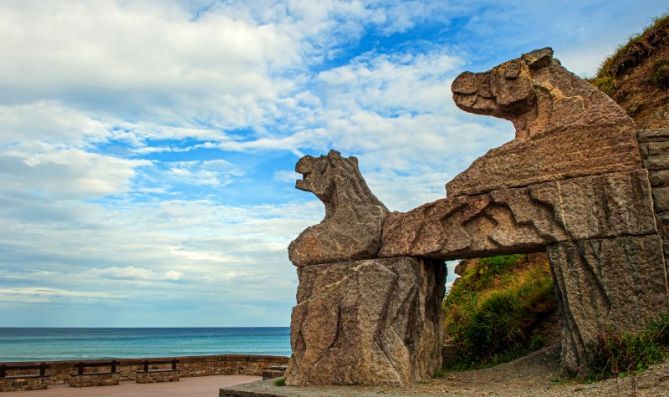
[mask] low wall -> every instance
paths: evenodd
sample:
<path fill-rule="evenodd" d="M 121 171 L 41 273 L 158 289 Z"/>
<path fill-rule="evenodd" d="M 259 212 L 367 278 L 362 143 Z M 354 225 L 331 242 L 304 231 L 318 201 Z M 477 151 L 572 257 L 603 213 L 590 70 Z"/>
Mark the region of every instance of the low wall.
<path fill-rule="evenodd" d="M 179 360 L 178 367 L 181 377 L 190 377 L 216 375 L 249 375 L 262 376 L 264 370 L 272 365 L 288 363 L 288 357 L 280 356 L 250 355 L 212 355 L 208 356 L 198 356 L 122 359 L 117 359 L 117 370 L 121 380 L 135 380 L 137 371 L 143 370 L 143 360 L 155 360 L 166 361 L 174 359 Z M 45 362 L 49 367 L 46 372 L 47 384 L 69 384 L 70 375 L 77 373 L 77 364 L 82 363 L 87 364 L 111 362 L 111 358 L 107 360 L 80 360 L 25 362 L 6 362 L 1 364 L 14 365 L 38 365 Z M 86 373 L 99 372 L 109 372 L 109 367 L 86 368 Z M 161 364 L 159 365 L 150 365 L 150 369 L 169 369 L 171 364 Z M 28 374 L 35 374 L 34 370 L 24 372 Z M 12 375 L 21 373 L 13 370 Z"/>

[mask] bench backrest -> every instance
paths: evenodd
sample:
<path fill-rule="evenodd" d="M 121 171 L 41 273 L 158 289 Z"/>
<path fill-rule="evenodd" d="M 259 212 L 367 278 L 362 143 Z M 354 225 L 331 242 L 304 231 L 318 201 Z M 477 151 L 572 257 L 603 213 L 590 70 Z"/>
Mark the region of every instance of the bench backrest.
<path fill-rule="evenodd" d="M 46 376 L 46 370 L 50 366 L 44 363 L 42 363 L 38 365 L 23 365 L 19 364 L 13 365 L 0 365 L 0 379 L 7 377 L 7 371 L 26 370 L 39 370 L 39 376 Z M 25 375 L 28 376 L 30 375 Z"/>
<path fill-rule="evenodd" d="M 177 367 L 177 363 L 180 361 L 176 359 L 171 359 L 173 360 L 144 360 L 143 365 L 143 371 L 145 372 L 149 372 L 149 365 L 152 364 L 171 364 L 171 369 L 176 371 Z"/>
<path fill-rule="evenodd" d="M 76 366 L 78 375 L 84 375 L 84 368 L 105 367 L 110 367 L 110 373 L 116 373 L 119 362 L 115 360 L 110 361 L 112 362 L 107 362 L 89 363 L 79 362 Z"/>

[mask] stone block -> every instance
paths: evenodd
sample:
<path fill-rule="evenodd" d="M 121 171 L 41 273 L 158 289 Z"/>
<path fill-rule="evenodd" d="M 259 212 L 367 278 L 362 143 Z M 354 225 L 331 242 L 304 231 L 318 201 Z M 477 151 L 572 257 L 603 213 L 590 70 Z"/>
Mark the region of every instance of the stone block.
<path fill-rule="evenodd" d="M 649 171 L 649 179 L 652 187 L 664 187 L 669 186 L 669 170 L 658 170 L 654 171 Z"/>
<path fill-rule="evenodd" d="M 649 156 L 643 160 L 643 165 L 645 169 L 652 170 L 662 170 L 669 169 L 669 156 Z"/>
<path fill-rule="evenodd" d="M 653 188 L 652 193 L 654 203 L 655 211 L 659 213 L 669 211 L 669 187 L 663 187 L 659 188 Z"/>
<path fill-rule="evenodd" d="M 651 142 L 642 144 L 647 150 L 648 156 L 669 156 L 669 141 L 664 141 L 662 142 Z"/>
<path fill-rule="evenodd" d="M 151 383 L 174 382 L 178 382 L 180 378 L 180 370 L 153 370 L 151 371 L 136 371 L 136 383 L 145 384 Z"/>
<path fill-rule="evenodd" d="M 32 376 L 17 376 L 15 377 L 10 377 L 0 378 L 0 392 L 24 391 L 33 390 L 40 390 L 47 389 L 48 385 L 48 377 Z"/>
<path fill-rule="evenodd" d="M 80 374 L 70 375 L 69 385 L 72 387 L 84 387 L 105 386 L 109 386 L 118 385 L 120 381 L 120 373 L 102 373 L 96 373 Z"/>
<path fill-rule="evenodd" d="M 424 205 L 406 213 L 391 213 L 384 225 L 383 244 L 379 255 L 383 257 L 404 256 L 419 256 L 452 259 L 489 256 L 498 254 L 541 251 L 549 244 L 572 240 L 648 234 L 656 232 L 655 219 L 652 207 L 651 190 L 645 169 L 631 172 L 606 174 L 545 183 L 522 188 L 500 190 L 481 195 L 448 198 Z"/>
<path fill-rule="evenodd" d="M 291 340 L 292 354 L 286 374 L 286 384 L 291 385 L 376 385 L 380 384 L 401 385 L 430 378 L 434 370 L 440 367 L 443 332 L 441 305 L 444 293 L 445 279 L 445 263 L 413 258 L 390 258 L 317 265 L 298 268 L 299 284 L 297 296 L 297 306 L 293 309 L 291 321 Z"/>
<path fill-rule="evenodd" d="M 544 182 L 576 177 L 637 169 L 641 167 L 639 149 L 631 126 L 603 126 L 594 130 L 586 127 L 575 127 L 562 131 L 537 137 L 529 141 L 512 141 L 498 148 L 492 149 L 472 163 L 469 168 L 446 184 L 447 196 L 452 197 L 458 195 L 473 195 L 495 190 L 517 187 L 522 187 Z"/>
<path fill-rule="evenodd" d="M 651 129 L 641 130 L 637 132 L 637 138 L 640 143 L 650 142 L 667 141 L 669 140 L 669 128 L 659 128 L 655 129 Z"/>
<path fill-rule="evenodd" d="M 662 241 L 658 235 L 652 235 L 574 241 L 551 245 L 547 251 L 558 292 L 558 306 L 562 337 L 562 349 L 561 358 L 563 367 L 574 373 L 586 374 L 591 366 L 600 337 L 610 332 L 617 333 L 633 332 L 641 330 L 652 320 L 669 311 L 666 267 L 662 252 Z"/>

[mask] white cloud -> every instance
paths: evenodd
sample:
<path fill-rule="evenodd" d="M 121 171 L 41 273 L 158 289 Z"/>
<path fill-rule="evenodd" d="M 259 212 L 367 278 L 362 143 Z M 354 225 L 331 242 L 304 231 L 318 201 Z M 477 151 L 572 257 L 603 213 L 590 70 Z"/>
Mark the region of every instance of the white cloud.
<path fill-rule="evenodd" d="M 588 73 L 627 31 L 609 23 L 620 11 L 598 6 L 595 13 L 583 12 L 592 2 L 567 7 L 512 1 L 499 8 L 495 2 L 467 2 L 326 0 L 317 2 L 300 0 L 203 1 L 100 1 L 34 2 L 11 0 L 0 3 L 0 202 L 1 302 L 109 302 L 119 310 L 141 303 L 189 307 L 181 323 L 195 320 L 191 312 L 211 314 L 228 310 L 215 319 L 252 321 L 247 315 L 266 316 L 269 324 L 287 324 L 289 307 L 294 303 L 295 272 L 287 257 L 286 246 L 304 227 L 318 222 L 323 216 L 322 204 L 305 193 L 290 196 L 296 175 L 283 152 L 317 154 L 332 148 L 357 157 L 373 192 L 392 209 L 406 210 L 444 195 L 444 184 L 485 151 L 512 138 L 511 123 L 466 114 L 454 107 L 449 89 L 452 79 L 465 68 L 477 70 L 539 46 L 554 45 L 557 57 L 577 73 Z M 425 42 L 402 35 L 414 27 L 427 34 Z M 633 6 L 625 24 L 638 24 L 641 6 Z M 247 189 L 233 200 L 225 195 L 240 186 Z M 565 7 L 565 13 L 555 21 L 554 8 Z M 385 51 L 396 39 L 409 41 Z M 262 191 L 268 199 L 266 205 L 255 196 Z"/>
<path fill-rule="evenodd" d="M 169 175 L 178 181 L 190 184 L 214 187 L 221 187 L 230 184 L 235 179 L 245 176 L 244 170 L 222 159 L 217 160 L 201 161 L 185 161 L 173 162 L 169 164 Z"/>
<path fill-rule="evenodd" d="M 264 118 L 274 100 L 291 83 L 274 79 L 269 74 L 276 68 L 292 67 L 299 59 L 299 51 L 295 42 L 273 24 L 257 25 L 216 13 L 208 14 L 194 22 L 189 13 L 175 2 L 122 2 L 102 0 L 94 2 L 81 1 L 34 3 L 16 1 L 4 2 L 0 9 L 0 50 L 5 60 L 0 66 L 0 80 L 6 102 L 13 96 L 25 101 L 54 97 L 63 97 L 90 108 L 121 111 L 127 116 L 140 114 L 157 120 L 177 122 L 197 117 L 227 127 L 246 125 Z"/>
<path fill-rule="evenodd" d="M 108 125 L 102 121 L 91 118 L 86 113 L 62 106 L 55 102 L 39 100 L 33 103 L 10 106 L 0 106 L 0 145 L 15 144 L 33 144 L 37 142 L 56 145 L 64 145 L 82 147 L 89 142 L 104 141 L 110 133 Z"/>
<path fill-rule="evenodd" d="M 79 149 L 68 149 L 64 150 L 53 150 L 37 154 L 29 154 L 16 150 L 10 150 L 0 153 L 0 176 L 3 182 L 0 193 L 27 193 L 44 194 L 50 197 L 59 199 L 68 198 L 92 198 L 124 193 L 130 189 L 132 179 L 135 175 L 137 167 L 149 165 L 150 162 L 143 160 L 127 160 L 99 154 L 92 153 Z"/>

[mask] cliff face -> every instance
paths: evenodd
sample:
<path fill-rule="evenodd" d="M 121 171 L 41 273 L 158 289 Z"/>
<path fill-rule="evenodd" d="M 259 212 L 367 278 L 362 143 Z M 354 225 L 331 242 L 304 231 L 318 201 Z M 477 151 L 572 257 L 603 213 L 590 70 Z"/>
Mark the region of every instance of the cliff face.
<path fill-rule="evenodd" d="M 605 60 L 597 74 L 591 81 L 596 86 L 613 98 L 636 122 L 639 128 L 656 128 L 669 127 L 669 13 L 658 19 L 642 33 L 632 39 L 609 58 Z"/>

